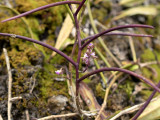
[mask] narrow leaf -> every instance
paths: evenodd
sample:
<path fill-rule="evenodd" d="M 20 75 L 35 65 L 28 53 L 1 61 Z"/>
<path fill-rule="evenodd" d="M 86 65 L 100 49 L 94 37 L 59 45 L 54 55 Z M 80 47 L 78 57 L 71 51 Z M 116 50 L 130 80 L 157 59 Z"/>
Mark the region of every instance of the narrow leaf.
<path fill-rule="evenodd" d="M 123 11 L 120 15 L 113 18 L 115 20 L 116 20 L 129 16 L 138 15 L 136 14 L 143 15 L 150 15 L 154 16 L 157 15 L 158 11 L 157 11 L 156 7 L 152 6 L 144 6 L 146 7 L 142 6 L 137 7 L 131 8 L 130 9 Z"/>
<path fill-rule="evenodd" d="M 66 40 L 69 36 L 71 32 L 74 25 L 71 18 L 70 17 L 68 13 L 67 15 L 61 29 L 58 37 L 56 43 L 55 48 L 60 49 L 62 48 L 66 41 Z M 52 57 L 56 55 L 56 54 L 54 51 L 51 56 Z M 69 44 L 68 42 L 67 44 Z"/>
<path fill-rule="evenodd" d="M 98 111 L 98 109 L 99 111 L 101 107 L 98 103 L 94 95 L 92 90 L 88 87 L 88 85 L 83 82 L 80 83 L 79 92 L 80 94 L 83 99 L 87 105 L 90 111 L 93 111 L 93 113 L 97 113 Z M 102 114 L 100 115 L 100 119 L 97 120 L 103 120 L 108 116 L 106 112 L 106 111 L 103 110 Z"/>
<path fill-rule="evenodd" d="M 138 119 L 139 120 L 156 120 L 160 119 L 160 100 L 159 99 L 155 99 L 157 100 L 150 102 L 150 104 L 148 106 L 140 116 Z"/>
<path fill-rule="evenodd" d="M 139 5 L 145 1 L 146 0 L 121 0 L 120 3 L 120 5 L 131 7 L 132 6 Z"/>

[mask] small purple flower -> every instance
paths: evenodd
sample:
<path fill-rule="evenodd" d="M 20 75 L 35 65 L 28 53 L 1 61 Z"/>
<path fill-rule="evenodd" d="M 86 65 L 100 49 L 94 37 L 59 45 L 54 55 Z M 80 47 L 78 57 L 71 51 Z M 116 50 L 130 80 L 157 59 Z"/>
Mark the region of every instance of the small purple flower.
<path fill-rule="evenodd" d="M 97 56 L 95 56 L 95 52 L 93 52 L 90 54 L 93 58 L 97 58 Z"/>
<path fill-rule="evenodd" d="M 62 67 L 60 70 L 56 70 L 55 73 L 58 75 L 63 74 Z"/>
<path fill-rule="evenodd" d="M 92 50 L 94 47 L 93 43 L 89 43 L 88 47 L 87 45 L 87 49 L 88 49 Z"/>
<path fill-rule="evenodd" d="M 85 52 L 84 57 L 81 57 L 83 61 L 84 60 L 89 58 L 89 57 L 87 53 L 86 54 Z"/>
<path fill-rule="evenodd" d="M 88 64 L 89 62 L 89 56 L 86 52 L 84 55 L 84 57 L 82 57 L 82 61 L 86 63 L 84 64 Z"/>
<path fill-rule="evenodd" d="M 95 56 L 95 52 L 92 52 L 92 51 L 94 47 L 95 46 L 91 43 L 90 43 L 87 48 L 87 50 L 83 57 L 81 57 L 83 62 L 88 66 L 90 64 L 91 56 L 94 60 L 94 58 L 97 58 L 97 56 Z"/>
<path fill-rule="evenodd" d="M 89 57 L 87 53 L 85 53 L 83 58 L 88 58 Z"/>
<path fill-rule="evenodd" d="M 89 43 L 88 47 L 89 46 L 93 46 L 93 43 Z"/>

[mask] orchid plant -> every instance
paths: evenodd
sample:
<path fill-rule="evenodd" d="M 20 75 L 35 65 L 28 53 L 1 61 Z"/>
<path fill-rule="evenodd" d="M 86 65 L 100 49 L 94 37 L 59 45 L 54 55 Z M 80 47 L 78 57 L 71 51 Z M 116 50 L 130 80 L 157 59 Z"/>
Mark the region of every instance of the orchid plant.
<path fill-rule="evenodd" d="M 53 51 L 54 51 L 58 54 L 64 57 L 68 62 L 72 64 L 76 72 L 76 77 L 75 82 L 76 90 L 75 94 L 76 98 L 77 111 L 81 116 L 82 112 L 79 105 L 79 89 L 81 81 L 82 81 L 90 76 L 101 72 L 108 71 L 118 71 L 123 72 L 127 74 L 131 75 L 142 80 L 147 84 L 151 86 L 154 90 L 154 95 L 157 90 L 160 94 L 160 89 L 156 85 L 152 83 L 146 78 L 138 74 L 131 71 L 125 69 L 112 67 L 110 68 L 105 67 L 97 70 L 91 71 L 93 72 L 88 73 L 81 77 L 79 76 L 80 68 L 81 61 L 85 63 L 86 67 L 85 71 L 82 72 L 85 72 L 90 64 L 90 61 L 93 59 L 97 58 L 94 51 L 93 50 L 94 46 L 93 41 L 97 39 L 99 37 L 105 35 L 120 35 L 127 36 L 146 37 L 152 37 L 152 35 L 135 34 L 129 33 L 112 33 L 112 31 L 128 28 L 146 28 L 153 29 L 153 27 L 148 25 L 134 24 L 128 25 L 124 25 L 111 28 L 97 34 L 91 36 L 85 37 L 87 38 L 82 39 L 80 33 L 80 25 L 77 17 L 80 12 L 80 11 L 85 5 L 86 0 L 82 0 L 81 2 L 79 1 L 63 1 L 50 4 L 37 8 L 21 14 L 2 21 L 1 23 L 16 19 L 44 9 L 51 7 L 67 4 L 73 16 L 76 30 L 76 34 L 75 43 L 74 42 L 72 53 L 74 53 L 76 47 L 77 49 L 78 47 L 78 54 L 77 59 L 75 62 L 72 57 L 71 55 L 71 57 L 67 55 L 61 51 L 43 42 L 35 40 L 34 39 L 23 36 L 13 34 L 5 33 L 0 33 L 1 36 L 5 36 L 22 39 L 25 40 L 35 43 L 52 50 Z M 145 103 L 142 110 L 141 108 L 140 110 L 133 119 L 134 120 L 136 120 L 138 117 L 146 107 L 149 104 Z M 61 69 L 54 72 L 59 75 L 61 74 L 64 74 L 63 71 L 62 67 Z M 78 6 L 75 12 L 74 12 L 72 8 L 72 4 L 78 4 Z M 82 58 L 82 52 L 84 49 L 85 47 L 87 49 Z M 148 102 L 153 98 L 153 94 L 147 101 Z"/>

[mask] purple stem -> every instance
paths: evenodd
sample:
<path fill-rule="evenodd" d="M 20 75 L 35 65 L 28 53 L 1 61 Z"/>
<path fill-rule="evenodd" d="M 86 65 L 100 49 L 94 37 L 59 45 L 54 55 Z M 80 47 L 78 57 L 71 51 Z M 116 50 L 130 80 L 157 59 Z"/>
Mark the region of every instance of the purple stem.
<path fill-rule="evenodd" d="M 81 54 L 82 49 L 81 51 L 81 42 L 80 29 L 78 21 L 77 16 L 80 10 L 83 6 L 86 0 L 83 0 L 80 4 L 75 13 L 73 15 L 75 20 L 76 34 L 77 40 L 76 42 L 75 40 L 75 45 L 77 41 L 78 42 L 78 48 L 79 46 L 77 61 L 75 69 L 76 69 L 76 96 L 78 96 L 79 83 L 78 82 L 79 77 L 79 73 L 78 69 L 79 71 L 79 66 Z"/>
<path fill-rule="evenodd" d="M 128 33 L 116 32 L 118 33 L 115 32 L 113 33 L 108 33 L 104 34 L 105 36 L 116 35 L 126 36 L 139 37 L 154 37 L 151 35 L 137 34 L 132 33 Z M 90 39 L 96 36 L 94 35 L 90 36 L 89 36 L 81 40 L 83 42 L 87 40 L 88 39 Z"/>
<path fill-rule="evenodd" d="M 153 29 L 154 27 L 153 26 L 145 25 L 135 24 L 131 24 L 133 25 L 128 25 L 116 26 L 118 27 L 111 28 L 107 30 L 97 34 L 85 43 L 82 45 L 81 49 L 82 49 L 91 42 L 101 36 L 112 31 L 113 31 L 126 28 L 133 28 L 137 27 L 144 28 L 149 28 Z"/>
<path fill-rule="evenodd" d="M 32 42 L 36 43 L 37 44 L 41 45 L 54 51 L 59 54 L 65 58 L 71 63 L 75 66 L 76 66 L 76 63 L 68 56 L 62 52 L 55 48 L 47 44 L 40 41 L 35 40 L 24 36 L 17 35 L 5 33 L 0 33 L 0 35 L 5 36 L 13 37 L 14 38 L 18 38 Z"/>
<path fill-rule="evenodd" d="M 83 6 L 86 0 L 83 0 L 80 4 L 75 13 L 75 16 L 77 16 L 77 14 L 78 14 L 80 10 Z"/>
<path fill-rule="evenodd" d="M 10 18 L 2 21 L 0 22 L 4 22 L 19 18 L 25 16 L 34 12 L 36 12 L 47 8 L 56 6 L 66 4 L 81 4 L 81 2 L 77 1 L 63 1 L 59 2 L 53 3 L 43 6 L 39 7 L 35 9 L 33 9 L 31 10 L 16 16 Z"/>
<path fill-rule="evenodd" d="M 73 9 L 71 5 L 72 4 L 68 4 L 69 7 L 73 15 Z"/>
<path fill-rule="evenodd" d="M 158 91 L 154 90 L 153 92 L 145 103 L 139 110 L 136 114 L 132 119 L 133 120 L 137 120 L 137 119 L 142 113 L 149 104 L 152 99 L 156 93 Z M 160 80 L 157 86 L 158 87 L 160 87 Z"/>
<path fill-rule="evenodd" d="M 102 68 L 91 72 L 85 75 L 78 79 L 78 82 L 80 82 L 86 78 L 94 74 L 96 74 L 100 72 L 109 71 L 118 71 L 123 72 L 127 74 L 129 74 L 140 79 L 141 79 L 146 83 L 151 86 L 157 91 L 160 93 L 160 89 L 155 85 L 148 80 L 144 77 L 133 72 L 125 69 L 112 67 L 110 68 Z"/>
<path fill-rule="evenodd" d="M 77 16 L 76 14 L 73 14 L 75 21 L 76 30 L 76 34 L 77 40 L 75 42 L 75 46 L 77 41 L 78 43 L 78 47 L 79 47 L 78 51 L 77 64 L 75 68 L 76 70 L 76 96 L 78 96 L 78 92 L 79 86 L 78 82 L 79 76 L 79 66 L 81 54 L 81 43 L 80 30 L 78 21 Z"/>
<path fill-rule="evenodd" d="M 82 8 L 80 6 L 83 6 L 83 2 L 85 2 L 85 0 L 82 1 L 79 7 L 77 8 L 76 13 L 72 15 L 74 16 L 74 19 L 75 19 L 75 27 L 76 27 L 76 37 L 77 37 L 77 41 L 78 41 L 78 47 L 79 47 L 79 50 L 78 50 L 78 58 L 77 58 L 77 64 L 79 64 L 80 61 L 80 56 L 81 56 L 81 49 L 80 48 L 81 48 L 81 36 L 80 36 L 80 27 L 79 27 L 78 19 L 77 19 L 77 15 L 79 11 L 78 11 L 78 8 L 79 10 Z M 75 43 L 76 43 L 76 40 Z M 77 13 L 77 14 L 76 13 Z"/>

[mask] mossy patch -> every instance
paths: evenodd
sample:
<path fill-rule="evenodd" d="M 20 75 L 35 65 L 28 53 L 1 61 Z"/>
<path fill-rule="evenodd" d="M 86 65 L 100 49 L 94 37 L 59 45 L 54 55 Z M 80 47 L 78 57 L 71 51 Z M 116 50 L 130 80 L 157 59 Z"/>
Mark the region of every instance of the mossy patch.
<path fill-rule="evenodd" d="M 158 64 L 151 64 L 153 65 L 148 65 L 142 68 L 142 72 L 143 76 L 153 81 L 154 83 L 158 83 L 158 82 L 160 79 L 160 73 L 159 75 L 160 71 L 160 68 Z M 141 60 L 143 63 L 148 62 L 156 61 L 156 60 L 160 61 L 160 56 L 159 52 L 155 50 L 153 51 L 149 50 L 151 49 L 146 49 L 141 56 Z M 142 94 L 144 95 L 144 99 L 147 99 L 153 91 L 153 89 L 148 89 L 146 90 L 142 90 L 141 93 Z M 146 84 L 143 85 L 146 87 L 151 87 Z"/>
<path fill-rule="evenodd" d="M 93 9 L 92 15 L 93 13 L 93 18 L 96 18 L 98 21 L 103 22 L 104 22 L 104 18 L 108 16 L 107 15 L 111 6 L 110 3 L 111 2 L 105 1 L 104 0 L 103 5 L 102 3 L 100 8 L 97 4 L 97 8 L 95 9 Z M 108 10 L 108 8 L 109 8 L 109 9 Z"/>
<path fill-rule="evenodd" d="M 153 50 L 153 51 L 149 49 L 145 49 L 147 50 L 144 50 L 142 55 L 141 56 L 141 61 L 144 62 L 148 62 L 156 60 L 156 57 L 158 61 L 159 60 L 160 62 L 160 55 L 158 51 Z"/>
<path fill-rule="evenodd" d="M 101 84 L 102 83 L 98 83 L 98 85 L 96 85 L 96 96 L 99 97 L 104 98 L 105 94 L 105 90 L 104 92 Z"/>
<path fill-rule="evenodd" d="M 160 73 L 159 75 L 160 71 L 160 68 L 158 64 L 151 64 L 153 65 L 149 65 L 143 68 L 142 67 L 142 72 L 145 77 L 152 80 L 156 83 L 160 80 Z M 160 61 L 160 53 L 159 55 L 158 51 L 152 51 L 148 49 L 147 49 L 145 50 L 144 51 L 144 52 L 141 56 L 141 61 L 144 62 L 149 62 L 156 61 L 156 60 Z"/>
<path fill-rule="evenodd" d="M 63 82 L 57 81 L 54 80 L 55 77 L 61 77 L 55 74 L 55 70 L 57 70 L 57 68 L 56 68 L 52 65 L 48 64 L 45 64 L 44 69 L 39 72 L 37 76 L 39 80 L 39 86 L 40 84 L 39 88 L 41 92 L 42 93 L 40 93 L 43 98 L 47 98 L 52 96 L 55 95 L 60 95 L 60 94 L 62 95 L 69 96 L 68 93 L 67 83 L 64 80 Z"/>
<path fill-rule="evenodd" d="M 133 96 L 132 95 L 134 87 L 134 85 L 135 85 L 133 81 L 127 79 L 126 81 L 125 79 L 125 84 L 121 84 L 117 87 L 123 90 L 124 92 L 125 90 L 125 92 L 129 99 L 130 97 L 130 100 Z M 117 92 L 119 92 L 118 90 Z"/>

